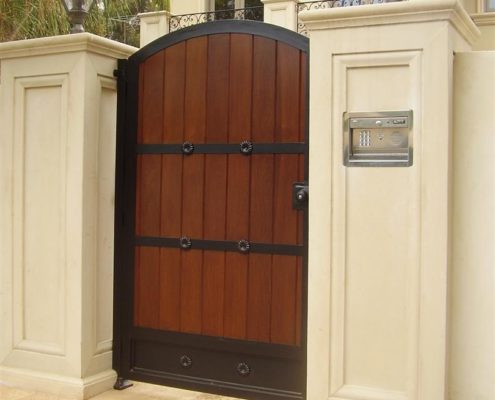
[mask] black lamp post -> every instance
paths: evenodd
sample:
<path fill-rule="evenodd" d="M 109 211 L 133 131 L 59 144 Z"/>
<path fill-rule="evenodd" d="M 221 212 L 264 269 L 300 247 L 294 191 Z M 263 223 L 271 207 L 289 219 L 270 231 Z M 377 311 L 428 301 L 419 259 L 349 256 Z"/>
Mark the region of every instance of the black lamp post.
<path fill-rule="evenodd" d="M 85 19 L 91 8 L 94 0 L 61 0 L 67 13 L 71 24 L 71 29 L 70 33 L 79 33 L 84 32 L 83 24 Z"/>

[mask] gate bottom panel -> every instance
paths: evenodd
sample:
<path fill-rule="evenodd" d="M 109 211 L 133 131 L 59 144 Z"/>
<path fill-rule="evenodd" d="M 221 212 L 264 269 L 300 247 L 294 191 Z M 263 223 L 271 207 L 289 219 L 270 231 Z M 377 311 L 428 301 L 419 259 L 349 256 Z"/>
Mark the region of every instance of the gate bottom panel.
<path fill-rule="evenodd" d="M 302 360 L 297 359 L 281 358 L 250 353 L 236 353 L 229 350 L 224 351 L 185 345 L 161 343 L 146 340 L 132 339 L 130 348 L 131 352 L 131 367 L 128 378 L 152 383 L 161 384 L 188 389 L 258 400 L 265 399 L 302 399 L 305 376 Z"/>

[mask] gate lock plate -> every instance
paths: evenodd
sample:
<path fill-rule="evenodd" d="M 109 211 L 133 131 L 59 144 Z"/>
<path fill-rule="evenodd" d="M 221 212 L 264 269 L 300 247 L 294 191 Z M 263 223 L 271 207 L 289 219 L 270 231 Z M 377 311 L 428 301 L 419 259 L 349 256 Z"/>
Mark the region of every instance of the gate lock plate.
<path fill-rule="evenodd" d="M 294 209 L 298 210 L 302 210 L 307 207 L 309 195 L 307 182 L 294 182 L 292 190 L 292 205 Z"/>

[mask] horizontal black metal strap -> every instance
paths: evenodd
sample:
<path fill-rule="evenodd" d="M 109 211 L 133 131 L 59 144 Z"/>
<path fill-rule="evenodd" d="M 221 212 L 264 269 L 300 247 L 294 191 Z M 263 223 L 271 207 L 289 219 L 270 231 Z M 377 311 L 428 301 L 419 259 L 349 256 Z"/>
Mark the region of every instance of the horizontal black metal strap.
<path fill-rule="evenodd" d="M 250 354 L 258 356 L 285 359 L 299 360 L 304 358 L 304 352 L 301 347 L 295 346 L 244 340 L 222 337 L 218 337 L 196 334 L 161 330 L 134 326 L 130 329 L 131 339 L 152 342 L 179 347 L 190 347 L 218 351 L 224 353 L 237 353 Z"/>
<path fill-rule="evenodd" d="M 296 142 L 298 143 L 252 143 L 252 149 L 249 153 L 256 154 L 304 154 L 307 147 L 306 143 Z M 188 154 L 242 154 L 240 144 L 198 144 L 192 143 L 194 149 Z M 139 154 L 184 154 L 184 144 L 137 144 L 136 151 Z"/>
<path fill-rule="evenodd" d="M 242 240 L 238 242 L 232 241 L 225 241 L 183 238 L 157 237 L 151 237 L 137 236 L 135 239 L 135 246 L 181 248 L 185 250 L 194 249 L 221 251 L 229 251 L 243 253 L 256 253 L 299 256 L 303 256 L 304 247 L 299 245 L 276 244 L 252 243 Z M 248 245 L 246 249 L 246 242 Z"/>

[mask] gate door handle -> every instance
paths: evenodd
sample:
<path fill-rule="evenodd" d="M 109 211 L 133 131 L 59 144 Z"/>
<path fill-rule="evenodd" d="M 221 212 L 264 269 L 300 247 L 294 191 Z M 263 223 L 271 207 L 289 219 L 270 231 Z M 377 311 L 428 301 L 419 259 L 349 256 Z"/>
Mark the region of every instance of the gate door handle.
<path fill-rule="evenodd" d="M 306 208 L 308 203 L 309 195 L 309 190 L 307 182 L 294 182 L 292 189 L 292 205 L 294 209 L 298 210 L 302 210 Z"/>

